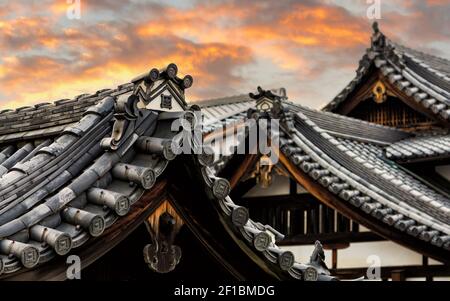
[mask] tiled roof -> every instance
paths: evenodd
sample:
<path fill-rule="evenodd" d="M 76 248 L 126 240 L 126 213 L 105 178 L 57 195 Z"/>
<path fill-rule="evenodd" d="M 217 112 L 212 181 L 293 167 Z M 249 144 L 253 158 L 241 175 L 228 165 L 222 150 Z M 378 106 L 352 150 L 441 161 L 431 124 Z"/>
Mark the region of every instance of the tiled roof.
<path fill-rule="evenodd" d="M 286 103 L 285 106 L 292 108 L 290 109 L 302 113 L 328 133 L 334 136 L 353 139 L 359 141 L 383 145 L 388 145 L 399 140 L 407 138 L 412 136 L 412 134 L 401 130 L 385 126 L 379 125 L 333 113 L 327 112 L 322 112 L 299 105 Z"/>
<path fill-rule="evenodd" d="M 176 157 L 172 146 L 180 143 L 176 135 L 170 128 L 172 119 L 180 117 L 179 112 L 165 112 L 148 109 L 138 109 L 136 105 L 136 86 L 143 84 L 135 82 L 135 86 L 127 84 L 114 91 L 103 91 L 94 96 L 67 102 L 64 111 L 69 112 L 79 111 L 62 130 L 53 133 L 56 137 L 43 136 L 41 140 L 23 140 L 24 145 L 19 147 L 5 141 L 14 141 L 5 138 L 0 156 L 0 276 L 5 277 L 24 268 L 37 268 L 54 257 L 67 254 L 74 248 L 82 248 L 87 241 L 94 238 L 100 239 L 104 230 L 133 210 L 140 210 L 132 205 L 146 192 L 150 191 L 167 166 Z M 247 210 L 234 204 L 228 195 L 230 187 L 228 181 L 217 177 L 202 156 L 193 156 L 202 167 L 203 180 L 208 188 L 213 202 L 219 202 L 224 220 L 229 218 L 234 226 L 233 230 L 269 267 L 281 270 L 289 278 L 305 280 L 329 280 L 334 279 L 308 264 L 297 263 L 292 252 L 280 250 L 273 238 L 282 235 L 272 229 L 250 219 Z M 206 134 L 212 129 L 236 120 L 243 120 L 250 103 L 245 101 L 228 104 L 210 104 L 202 110 L 207 124 Z M 43 108 L 32 108 L 27 111 L 33 118 L 41 114 L 47 115 L 39 125 L 46 126 L 57 113 L 54 109 L 64 104 L 48 105 L 44 114 Z M 24 136 L 35 129 L 24 125 L 20 118 L 7 117 L 9 128 L 20 129 Z M 170 89 L 176 89 L 169 71 L 164 71 L 157 79 L 164 81 L 157 89 L 167 83 Z M 156 79 L 142 78 L 148 88 L 153 86 L 148 82 Z M 152 95 L 153 91 L 139 91 L 140 95 Z M 185 107 L 185 111 L 193 112 L 199 108 Z M 7 116 L 26 113 L 17 110 Z M 16 132 L 2 132 L 7 136 Z"/>
<path fill-rule="evenodd" d="M 386 157 L 392 160 L 400 161 L 404 161 L 420 159 L 433 159 L 450 158 L 450 135 L 436 135 L 434 136 L 416 137 L 399 141 L 388 146 L 385 150 Z"/>
<path fill-rule="evenodd" d="M 398 44 L 388 39 L 380 31 L 375 31 L 372 40 L 372 44 L 360 61 L 355 78 L 328 104 L 323 109 L 326 111 L 334 111 L 355 89 L 372 67 L 378 68 L 389 81 L 425 108 L 430 110 L 442 119 L 446 120 L 450 120 L 450 61 L 446 59 L 423 53 Z"/>
<path fill-rule="evenodd" d="M 57 255 L 67 254 L 72 248 L 80 247 L 91 237 L 99 236 L 121 216 L 126 215 L 135 201 L 149 188 L 164 169 L 167 162 L 162 156 L 157 156 L 133 149 L 128 149 L 131 141 L 116 152 L 105 152 L 100 146 L 100 141 L 111 133 L 111 123 L 113 116 L 113 97 L 107 97 L 84 113 L 86 114 L 74 127 L 66 128 L 60 136 L 51 142 L 45 142 L 46 146 L 38 145 L 39 150 L 27 159 L 17 155 L 15 164 L 10 164 L 8 170 L 0 179 L 0 238 L 0 250 L 5 274 L 17 271 L 23 266 L 29 268 L 47 261 Z M 137 126 L 135 132 L 146 133 L 146 128 L 157 122 L 157 114 L 147 112 Z M 134 171 L 133 175 L 127 174 L 126 169 Z M 134 152 L 132 157 L 130 151 Z"/>
<path fill-rule="evenodd" d="M 56 101 L 53 103 L 42 103 L 31 107 L 21 108 L 14 110 L 6 110 L 0 111 L 0 144 L 16 141 L 30 140 L 58 135 L 64 128 L 79 121 L 88 108 L 96 104 L 107 96 L 117 96 L 131 91 L 133 84 L 125 84 L 113 89 L 108 89 L 100 90 L 92 95 L 84 94 L 78 96 L 73 99 L 65 99 Z"/>
<path fill-rule="evenodd" d="M 444 149 L 443 136 L 417 138 L 411 133 L 328 112 L 319 111 L 295 104 L 286 100 L 281 100 L 282 105 L 287 115 L 285 120 L 292 120 L 293 126 L 282 127 L 281 139 L 280 143 L 282 152 L 300 169 L 310 176 L 311 180 L 320 184 L 337 196 L 343 202 L 350 203 L 355 209 L 378 219 L 384 224 L 404 232 L 410 236 L 450 251 L 450 197 L 443 192 L 425 182 L 419 177 L 406 170 L 394 161 L 386 157 L 384 151 L 408 141 L 436 139 Z M 234 96 L 233 101 L 244 98 Z M 434 147 L 434 152 L 440 152 Z"/>
<path fill-rule="evenodd" d="M 360 210 L 375 217 L 384 223 L 417 238 L 450 251 L 450 200 L 449 196 L 430 187 L 412 174 L 407 172 L 394 162 L 384 157 L 382 145 L 368 141 L 363 141 L 357 137 L 346 137 L 329 133 L 326 128 L 315 122 L 300 109 L 291 113 L 296 128 L 285 132 L 281 142 L 281 149 L 290 159 L 300 169 L 310 176 L 311 180 L 318 182 L 344 202 L 348 202 L 354 206 L 355 210 Z M 315 111 L 317 115 L 322 114 L 322 118 L 329 118 L 329 114 Z"/>

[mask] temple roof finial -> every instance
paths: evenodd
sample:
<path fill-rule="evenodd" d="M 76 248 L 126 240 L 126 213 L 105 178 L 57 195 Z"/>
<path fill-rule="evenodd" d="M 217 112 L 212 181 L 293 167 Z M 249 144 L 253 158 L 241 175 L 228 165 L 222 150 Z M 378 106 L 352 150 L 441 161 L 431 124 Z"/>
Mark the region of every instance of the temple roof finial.
<path fill-rule="evenodd" d="M 380 32 L 379 27 L 379 25 L 377 21 L 374 21 L 372 24 L 372 29 L 373 27 L 374 34 L 376 34 Z"/>
<path fill-rule="evenodd" d="M 386 39 L 383 33 L 380 31 L 378 22 L 376 21 L 372 23 L 373 33 L 371 39 L 371 49 L 376 51 L 380 51 L 381 50 L 385 47 L 386 43 Z"/>

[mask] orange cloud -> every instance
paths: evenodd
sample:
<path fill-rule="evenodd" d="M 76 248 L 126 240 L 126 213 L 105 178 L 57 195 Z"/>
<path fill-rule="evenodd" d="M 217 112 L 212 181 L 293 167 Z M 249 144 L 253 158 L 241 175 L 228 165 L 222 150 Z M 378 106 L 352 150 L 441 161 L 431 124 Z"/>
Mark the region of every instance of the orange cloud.
<path fill-rule="evenodd" d="M 428 0 L 426 1 L 428 5 L 437 6 L 449 5 L 449 1 L 447 0 Z"/>
<path fill-rule="evenodd" d="M 324 1 L 304 1 L 300 2 L 276 1 L 226 1 L 196 2 L 186 9 L 167 5 L 127 0 L 119 1 L 108 0 L 82 1 L 82 18 L 78 20 L 69 20 L 63 17 L 69 5 L 63 0 L 44 0 L 37 6 L 21 5 L 20 1 L 8 3 L 8 8 L 0 6 L 0 87 L 0 107 L 12 107 L 61 98 L 69 98 L 82 93 L 91 93 L 103 88 L 111 88 L 125 82 L 152 67 L 164 66 L 171 62 L 177 63 L 181 71 L 193 75 L 195 81 L 194 88 L 189 90 L 190 99 L 214 97 L 237 92 L 254 87 L 261 83 L 281 80 L 294 88 L 294 96 L 308 95 L 321 95 L 321 91 L 313 91 L 330 69 L 340 70 L 351 77 L 358 60 L 369 43 L 370 28 L 365 16 L 356 16 L 344 8 L 331 5 Z M 409 32 L 412 17 L 422 20 L 430 13 L 419 10 L 416 1 L 408 6 L 408 14 L 392 13 L 383 15 L 393 32 Z M 446 1 L 427 0 L 430 9 Z M 299 81 L 306 84 L 304 94 L 297 94 Z M 431 14 L 437 14 L 443 9 L 434 9 Z M 434 37 L 443 37 L 437 32 Z"/>
<path fill-rule="evenodd" d="M 343 10 L 327 6 L 311 6 L 298 4 L 281 11 L 271 20 L 267 21 L 265 15 L 270 11 L 258 2 L 253 2 L 244 6 L 238 3 L 213 5 L 206 4 L 197 6 L 191 9 L 181 11 L 171 8 L 164 10 L 158 18 L 137 27 L 137 34 L 143 38 L 161 35 L 176 35 L 191 38 L 202 43 L 219 42 L 228 44 L 249 45 L 256 57 L 267 59 L 280 68 L 291 71 L 300 70 L 306 75 L 313 67 L 301 53 L 304 47 L 320 47 L 326 49 L 339 49 L 353 47 L 361 47 L 367 43 L 370 35 L 367 24 L 362 21 L 357 21 Z"/>

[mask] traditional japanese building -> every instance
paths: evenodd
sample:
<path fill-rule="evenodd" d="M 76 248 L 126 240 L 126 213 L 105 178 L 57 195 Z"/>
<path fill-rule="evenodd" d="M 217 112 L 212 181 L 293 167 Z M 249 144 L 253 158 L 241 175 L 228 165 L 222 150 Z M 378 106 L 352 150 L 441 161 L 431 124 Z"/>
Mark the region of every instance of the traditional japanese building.
<path fill-rule="evenodd" d="M 202 107 L 186 104 L 184 92 L 194 83 L 191 76 L 178 77 L 177 65 L 171 64 L 163 70 L 155 69 L 113 90 L 102 90 L 92 95 L 82 95 L 73 99 L 2 111 L 0 133 L 1 146 L 0 165 L 0 266 L 1 278 L 26 280 L 66 279 L 66 258 L 69 254 L 79 256 L 83 270 L 107 253 L 143 223 L 148 229 L 148 235 L 140 238 L 145 247 L 137 249 L 141 263 L 160 273 L 166 273 L 175 269 L 182 257 L 184 247 L 189 248 L 190 244 L 176 246 L 175 239 L 181 228 L 188 228 L 212 260 L 216 262 L 226 274 L 238 279 L 273 279 L 334 280 L 323 265 L 323 251 L 319 242 L 313 255 L 300 263 L 296 261 L 292 252 L 280 249 L 276 243 L 285 237 L 276 230 L 251 219 L 246 208 L 235 204 L 228 194 L 236 183 L 217 175 L 214 165 L 214 153 L 197 139 L 195 130 L 201 123 L 201 114 L 205 114 L 204 132 L 199 132 L 200 139 L 209 134 L 212 128 L 230 122 L 244 122 L 248 109 L 254 105 L 253 101 L 222 105 L 216 104 Z M 218 159 L 223 160 L 230 155 L 220 155 Z M 125 260 L 121 254 L 115 260 Z M 219 110 L 220 116 L 214 114 Z"/>
<path fill-rule="evenodd" d="M 370 47 L 360 61 L 355 77 L 330 103 L 325 106 L 324 110 L 387 126 L 395 127 L 414 132 L 447 132 L 450 120 L 449 91 L 450 61 L 403 46 L 390 40 L 380 31 L 376 22 L 373 26 L 373 33 Z"/>
<path fill-rule="evenodd" d="M 345 87 L 343 91 L 320 112 L 286 101 L 285 97 L 271 96 L 283 109 L 277 107 L 275 117 L 286 120 L 281 132 L 280 163 L 262 168 L 257 161 L 247 172 L 245 179 L 232 194 L 235 201 L 250 208 L 250 212 L 263 221 L 270 224 L 288 235 L 280 244 L 292 246 L 313 244 L 316 239 L 320 240 L 326 249 L 332 250 L 332 273 L 346 278 L 366 275 L 367 267 L 337 269 L 337 250 L 348 248 L 351 243 L 368 243 L 389 240 L 423 255 L 423 264 L 386 266 L 381 273 L 382 279 L 429 278 L 436 276 L 450 276 L 449 195 L 450 190 L 449 129 L 449 81 L 450 61 L 410 49 L 389 40 L 379 29 L 375 22 L 370 46 L 361 60 L 354 79 Z M 264 187 L 275 186 L 281 191 L 275 195 L 252 188 L 258 182 Z M 428 265 L 430 257 L 445 265 Z M 233 98 L 245 100 L 246 95 Z M 279 183 L 270 183 L 276 178 Z M 397 256 L 393 248 L 392 257 Z"/>
<path fill-rule="evenodd" d="M 144 266 L 150 277 L 165 277 L 185 268 L 187 273 L 210 272 L 212 278 L 329 280 L 365 276 L 365 269 L 337 269 L 337 251 L 357 242 L 388 240 L 443 263 L 437 266 L 391 267 L 382 269 L 381 278 L 399 280 L 410 277 L 450 276 L 450 203 L 448 179 L 449 129 L 449 74 L 450 62 L 406 48 L 388 40 L 375 25 L 370 47 L 360 62 L 356 78 L 322 111 L 307 108 L 289 100 L 285 89 L 265 90 L 258 88 L 258 92 L 191 104 L 185 98 L 185 91 L 194 81 L 189 75 L 180 77 L 176 66 L 172 64 L 162 70 L 154 69 L 113 90 L 100 90 L 94 94 L 0 112 L 0 279 L 66 279 L 66 259 L 69 254 L 79 256 L 86 278 L 130 278 L 142 276 L 146 272 L 130 275 Z M 287 248 L 293 245 L 315 245 L 313 253 L 306 258 L 297 258 Z M 330 271 L 325 264 L 324 248 L 332 251 L 332 265 Z M 270 194 L 276 187 L 283 187 L 287 193 Z"/>

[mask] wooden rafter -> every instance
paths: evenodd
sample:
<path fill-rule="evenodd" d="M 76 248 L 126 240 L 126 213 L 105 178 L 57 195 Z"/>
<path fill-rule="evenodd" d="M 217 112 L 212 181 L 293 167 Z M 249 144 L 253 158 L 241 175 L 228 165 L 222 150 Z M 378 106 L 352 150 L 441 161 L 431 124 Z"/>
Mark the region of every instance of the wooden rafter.
<path fill-rule="evenodd" d="M 450 126 L 450 123 L 438 114 L 433 113 L 431 109 L 428 109 L 416 102 L 412 96 L 408 96 L 405 92 L 399 89 L 389 81 L 389 79 L 378 69 L 372 67 L 373 69 L 357 87 L 347 98 L 347 99 L 340 104 L 335 112 L 344 115 L 349 115 L 358 104 L 367 99 L 373 97 L 373 90 L 377 83 L 381 83 L 385 86 L 387 94 L 395 97 L 414 110 L 433 120 L 435 120 L 440 124 L 446 127 Z"/>

